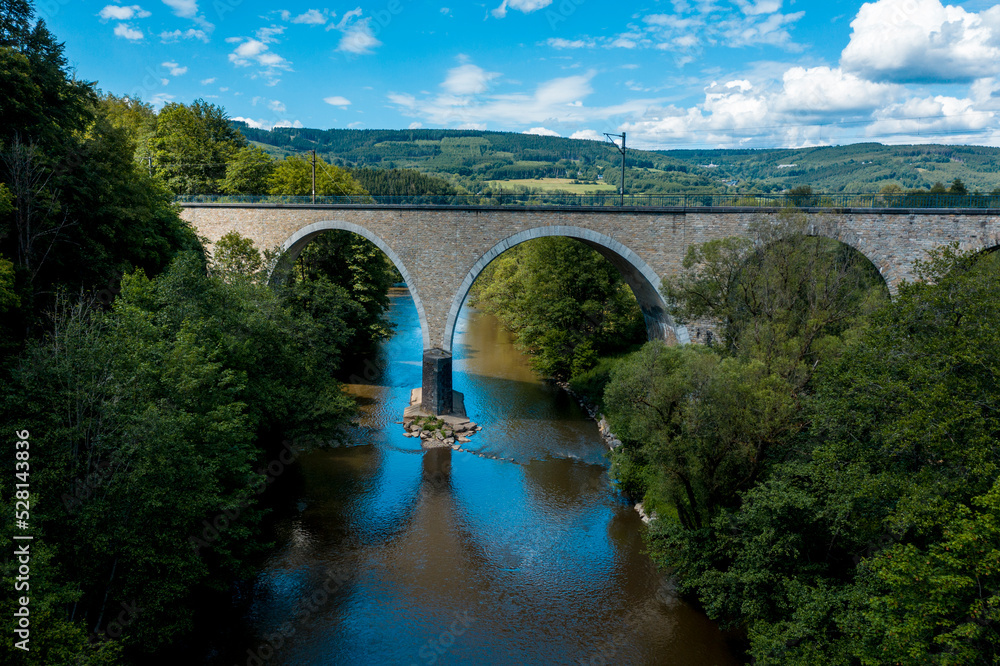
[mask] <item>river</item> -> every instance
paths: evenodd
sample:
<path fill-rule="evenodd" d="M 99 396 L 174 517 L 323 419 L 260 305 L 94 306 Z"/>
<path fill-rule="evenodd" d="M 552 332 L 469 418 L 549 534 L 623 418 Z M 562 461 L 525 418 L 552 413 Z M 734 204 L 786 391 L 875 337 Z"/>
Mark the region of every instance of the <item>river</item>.
<path fill-rule="evenodd" d="M 426 452 L 398 426 L 411 389 L 420 385 L 422 339 L 415 309 L 406 289 L 393 289 L 391 314 L 397 332 L 366 365 L 371 382 L 350 385 L 364 411 L 349 446 L 320 450 L 302 457 L 293 510 L 277 522 L 278 543 L 250 593 L 248 623 L 259 642 L 239 662 L 290 665 L 347 664 L 736 664 L 720 631 L 702 614 L 676 598 L 643 549 L 641 519 L 609 481 L 604 446 L 596 426 L 564 391 L 538 380 L 495 319 L 465 307 L 456 336 L 454 388 L 464 394 L 468 415 L 485 428 L 465 446 L 475 453 L 439 449 Z"/>

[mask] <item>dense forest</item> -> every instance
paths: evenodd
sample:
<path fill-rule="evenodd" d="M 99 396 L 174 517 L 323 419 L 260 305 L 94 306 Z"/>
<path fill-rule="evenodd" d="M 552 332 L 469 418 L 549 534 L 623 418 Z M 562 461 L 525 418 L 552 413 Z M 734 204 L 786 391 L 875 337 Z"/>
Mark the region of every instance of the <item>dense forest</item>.
<path fill-rule="evenodd" d="M 376 246 L 350 234 L 329 233 L 302 253 L 280 286 L 268 284 L 274 253 L 231 233 L 207 252 L 172 202 L 176 193 L 270 189 L 304 195 L 312 185 L 304 159 L 274 161 L 233 129 L 222 109 L 205 103 L 169 104 L 158 112 L 140 101 L 106 95 L 68 70 L 61 46 L 25 1 L 0 3 L 0 240 L 0 453 L 9 463 L 1 505 L 4 539 L 28 549 L 20 558 L 4 558 L 0 574 L 7 592 L 0 601 L 8 630 L 0 652 L 0 662 L 38 665 L 170 662 L 169 652 L 204 621 L 205 600 L 228 601 L 268 547 L 265 528 L 269 489 L 303 451 L 338 440 L 357 410 L 337 379 L 351 356 L 364 353 L 392 332 L 385 319 L 388 286 L 399 277 Z M 347 171 L 324 164 L 318 186 L 325 192 L 368 193 Z"/>

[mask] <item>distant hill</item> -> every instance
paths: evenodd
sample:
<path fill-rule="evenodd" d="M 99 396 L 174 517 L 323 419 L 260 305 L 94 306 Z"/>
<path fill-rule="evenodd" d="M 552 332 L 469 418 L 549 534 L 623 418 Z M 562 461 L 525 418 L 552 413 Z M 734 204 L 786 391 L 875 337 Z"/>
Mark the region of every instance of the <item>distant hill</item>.
<path fill-rule="evenodd" d="M 431 129 L 399 130 L 363 130 L 279 128 L 269 131 L 250 128 L 243 123 L 232 121 L 248 139 L 278 157 L 315 150 L 331 163 L 352 168 L 411 169 L 444 178 L 461 191 L 475 192 L 490 188 L 583 191 L 617 191 L 620 180 L 620 154 L 607 142 L 501 132 Z M 947 185 L 959 177 L 970 191 L 990 192 L 1000 187 L 1000 148 L 973 146 L 926 145 L 887 146 L 875 143 L 798 149 L 628 151 L 627 191 L 636 193 L 780 191 L 807 184 L 818 192 L 874 192 L 893 182 L 906 189 L 927 189 L 937 182 Z"/>

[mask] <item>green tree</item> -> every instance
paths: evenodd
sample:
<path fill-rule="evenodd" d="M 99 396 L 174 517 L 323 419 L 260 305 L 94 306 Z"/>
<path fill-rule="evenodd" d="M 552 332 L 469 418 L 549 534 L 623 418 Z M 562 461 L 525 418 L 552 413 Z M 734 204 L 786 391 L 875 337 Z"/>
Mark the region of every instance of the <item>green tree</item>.
<path fill-rule="evenodd" d="M 963 254 L 946 247 L 918 266 L 919 282 L 901 285 L 898 299 L 872 315 L 871 325 L 835 361 L 820 367 L 806 414 L 812 426 L 787 449 L 786 460 L 742 496 L 741 504 L 718 514 L 709 529 L 691 532 L 661 520 L 652 541 L 659 560 L 675 567 L 685 589 L 696 593 L 712 617 L 747 626 L 752 658 L 760 664 L 863 663 L 993 663 L 1000 655 L 1000 634 L 996 610 L 1000 604 L 1000 583 L 995 565 L 999 548 L 996 480 L 1000 469 L 1000 365 L 1000 298 L 994 289 L 1000 270 L 1000 256 Z"/>
<path fill-rule="evenodd" d="M 391 262 L 375 244 L 359 235 L 344 231 L 327 231 L 320 235 L 302 251 L 293 270 L 296 298 L 308 302 L 333 286 L 338 287 L 352 301 L 358 304 L 359 310 L 352 315 L 354 332 L 346 346 L 353 355 L 363 355 L 371 352 L 374 344 L 391 336 L 392 328 L 385 315 L 389 307 L 388 288 L 397 281 L 397 272 Z"/>
<path fill-rule="evenodd" d="M 192 596 L 207 589 L 225 590 L 230 580 L 251 574 L 250 558 L 259 550 L 257 494 L 264 484 L 263 470 L 256 470 L 257 442 L 289 436 L 333 437 L 354 412 L 354 404 L 330 373 L 351 330 L 346 321 L 356 307 L 342 293 L 326 292 L 320 320 L 267 287 L 246 279 L 228 281 L 206 275 L 200 255 L 185 252 L 156 280 L 137 272 L 124 278 L 121 293 L 109 311 L 95 310 L 83 302 L 58 301 L 50 335 L 30 345 L 11 375 L 11 390 L 4 395 L 3 424 L 11 430 L 19 423 L 32 423 L 32 478 L 37 508 L 32 515 L 37 539 L 52 546 L 51 583 L 37 603 L 52 608 L 57 620 L 51 626 L 63 632 L 106 627 L 124 602 L 141 608 L 120 640 L 136 656 L 171 643 L 190 630 L 195 617 Z M 60 646 L 64 638 L 40 631 L 38 650 L 43 654 Z M 13 458 L 12 441 L 0 445 Z M 5 563 L 4 576 L 13 576 L 12 564 Z M 87 649 L 74 643 L 76 652 L 83 657 Z"/>
<path fill-rule="evenodd" d="M 704 347 L 667 347 L 660 341 L 648 342 L 642 350 L 623 359 L 613 370 L 604 396 L 611 428 L 624 443 L 616 457 L 616 476 L 634 492 L 642 492 L 649 507 L 675 519 L 687 531 L 706 527 L 722 507 L 734 505 L 738 494 L 750 488 L 756 481 L 770 448 L 780 443 L 799 427 L 795 420 L 797 411 L 792 391 L 784 379 L 768 372 L 763 362 L 726 358 Z M 638 479 L 628 478 L 630 473 L 646 476 Z"/>
<path fill-rule="evenodd" d="M 888 301 L 888 290 L 874 266 L 863 255 L 831 239 L 805 235 L 805 214 L 786 209 L 775 223 L 762 218 L 752 225 L 748 237 L 726 238 L 691 247 L 683 261 L 684 272 L 663 284 L 663 292 L 671 308 L 671 314 L 681 322 L 708 319 L 721 323 L 723 346 L 729 354 L 761 360 L 768 369 L 790 379 L 795 387 L 803 386 L 822 359 L 835 356 L 870 313 Z"/>
<path fill-rule="evenodd" d="M 645 326 L 637 302 L 615 267 L 596 251 L 575 240 L 553 237 L 526 242 L 506 252 L 491 263 L 472 287 L 475 305 L 497 316 L 507 329 L 516 334 L 518 346 L 529 354 L 533 365 L 543 375 L 563 379 L 592 367 L 600 356 L 645 340 Z"/>
<path fill-rule="evenodd" d="M 156 132 L 152 142 L 155 171 L 172 192 L 179 194 L 214 194 L 219 192 L 226 175 L 227 166 L 237 151 L 247 145 L 246 139 L 231 126 L 224 109 L 197 99 L 191 106 L 175 103 L 167 103 L 157 116 Z"/>
<path fill-rule="evenodd" d="M 251 240 L 242 236 L 236 232 L 229 232 L 221 237 L 212 247 L 211 272 L 225 280 L 244 278 L 254 279 L 259 277 L 264 265 L 264 260 L 260 252 Z"/>
<path fill-rule="evenodd" d="M 263 150 L 255 146 L 246 146 L 235 152 L 226 168 L 226 173 L 220 187 L 221 191 L 226 194 L 261 195 L 268 192 L 269 184 L 276 168 L 275 160 Z"/>
<path fill-rule="evenodd" d="M 114 127 L 123 130 L 135 145 L 134 159 L 149 172 L 152 168 L 153 146 L 157 128 L 157 117 L 152 105 L 127 97 L 117 97 L 111 94 L 102 94 L 99 103 L 103 113 Z"/>
<path fill-rule="evenodd" d="M 290 156 L 278 162 L 270 181 L 269 193 L 273 195 L 295 195 L 299 196 L 310 195 L 312 191 L 312 160 L 301 157 Z M 338 196 L 363 195 L 367 193 L 354 179 L 348 171 L 326 163 L 321 157 L 316 157 L 316 194 L 324 196 Z"/>

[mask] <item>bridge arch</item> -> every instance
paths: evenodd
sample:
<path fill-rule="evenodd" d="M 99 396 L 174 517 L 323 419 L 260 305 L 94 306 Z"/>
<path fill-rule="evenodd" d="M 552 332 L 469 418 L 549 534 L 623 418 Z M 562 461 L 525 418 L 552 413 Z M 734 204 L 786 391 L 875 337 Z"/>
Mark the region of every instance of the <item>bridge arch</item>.
<path fill-rule="evenodd" d="M 667 339 L 672 336 L 680 343 L 685 344 L 691 340 L 685 327 L 676 325 L 666 311 L 666 305 L 659 291 L 661 278 L 644 260 L 628 247 L 608 236 L 589 229 L 573 226 L 544 226 L 524 230 L 507 237 L 497 243 L 477 260 L 464 278 L 454 296 L 446 321 L 443 343 L 448 354 L 452 353 L 454 335 L 461 308 L 474 282 L 486 267 L 503 252 L 526 241 L 546 237 L 566 237 L 578 240 L 596 250 L 618 269 L 636 297 L 644 317 L 650 339 Z"/>
<path fill-rule="evenodd" d="M 279 263 L 272 272 L 272 280 L 280 278 L 281 274 L 289 269 L 307 245 L 321 233 L 325 231 L 337 230 L 351 232 L 361 236 L 375 244 L 393 263 L 402 276 L 416 307 L 420 323 L 424 349 L 431 349 L 430 334 L 425 308 L 417 291 L 416 286 L 406 265 L 395 251 L 379 236 L 363 226 L 349 222 L 337 220 L 325 220 L 310 224 L 298 230 L 282 243 Z"/>

